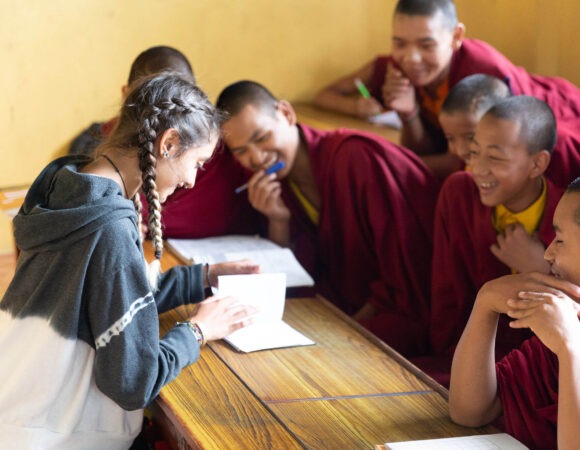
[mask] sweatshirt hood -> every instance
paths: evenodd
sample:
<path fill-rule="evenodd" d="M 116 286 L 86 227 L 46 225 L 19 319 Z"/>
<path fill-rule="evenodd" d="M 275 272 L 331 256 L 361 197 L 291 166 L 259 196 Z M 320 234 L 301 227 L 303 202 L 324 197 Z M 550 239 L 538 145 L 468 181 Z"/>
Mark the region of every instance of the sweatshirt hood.
<path fill-rule="evenodd" d="M 56 250 L 66 247 L 98 230 L 108 222 L 128 218 L 137 224 L 137 215 L 132 201 L 125 198 L 119 185 L 110 179 L 90 174 L 79 173 L 78 169 L 90 162 L 91 158 L 84 156 L 66 156 L 53 161 L 42 171 L 29 190 L 23 205 L 14 220 L 14 232 L 16 244 L 21 250 L 46 251 Z"/>

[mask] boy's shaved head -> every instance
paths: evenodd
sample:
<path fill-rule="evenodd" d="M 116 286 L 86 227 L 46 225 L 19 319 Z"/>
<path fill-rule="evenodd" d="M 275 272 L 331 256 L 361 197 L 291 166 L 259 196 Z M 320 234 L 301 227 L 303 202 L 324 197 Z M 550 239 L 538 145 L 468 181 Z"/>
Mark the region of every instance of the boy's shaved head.
<path fill-rule="evenodd" d="M 543 101 L 531 96 L 516 96 L 505 99 L 491 108 L 485 113 L 484 117 L 489 116 L 518 123 L 520 127 L 520 138 L 525 144 L 530 154 L 534 154 L 540 151 L 546 150 L 551 153 L 556 142 L 556 121 L 553 113 L 550 107 Z"/>
<path fill-rule="evenodd" d="M 247 106 L 250 104 L 265 112 L 275 115 L 278 100 L 269 90 L 262 85 L 253 81 L 243 80 L 232 84 L 226 87 L 220 94 L 216 102 L 216 107 L 227 114 L 226 118 L 235 116 Z"/>
<path fill-rule="evenodd" d="M 475 74 L 464 78 L 451 89 L 442 106 L 441 111 L 447 114 L 462 113 L 469 113 L 474 115 L 480 117 L 490 108 L 496 104 L 511 96 L 510 90 L 506 83 L 493 76 L 482 74 Z"/>
<path fill-rule="evenodd" d="M 166 46 L 156 46 L 148 49 L 139 54 L 131 66 L 128 81 L 129 86 L 135 81 L 140 78 L 160 73 L 166 71 L 176 72 L 183 78 L 195 84 L 195 79 L 192 68 L 187 58 L 181 52 L 174 48 Z"/>
<path fill-rule="evenodd" d="M 434 16 L 439 12 L 441 12 L 449 29 L 453 29 L 458 22 L 456 8 L 453 0 L 399 0 L 395 8 L 395 14 L 401 14 L 413 16 Z"/>

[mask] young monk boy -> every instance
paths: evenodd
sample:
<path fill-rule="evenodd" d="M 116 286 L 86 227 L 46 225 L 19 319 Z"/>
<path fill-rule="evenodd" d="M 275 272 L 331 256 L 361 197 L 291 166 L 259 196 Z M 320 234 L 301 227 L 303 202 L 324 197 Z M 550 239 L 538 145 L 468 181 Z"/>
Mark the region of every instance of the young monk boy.
<path fill-rule="evenodd" d="M 163 206 L 163 237 L 182 238 L 200 238 L 230 234 L 252 234 L 258 231 L 257 216 L 245 198 L 235 195 L 234 190 L 244 179 L 246 175 L 244 170 L 218 142 L 218 148 L 212 157 L 197 174 L 195 189 L 178 189 Z M 138 55 L 131 66 L 127 83 L 121 89 L 123 100 L 131 85 L 142 77 L 166 71 L 175 72 L 195 84 L 195 78 L 191 65 L 185 55 L 175 48 L 164 46 L 156 46 L 147 49 Z M 90 154 L 113 130 L 119 119 L 115 117 L 106 122 L 94 124 L 74 140 L 68 154 Z M 147 207 L 143 208 L 144 223 L 147 223 Z M 145 196 L 141 200 L 146 203 Z"/>
<path fill-rule="evenodd" d="M 485 112 L 491 107 L 511 95 L 506 83 L 491 75 L 475 74 L 464 78 L 451 89 L 442 106 L 438 117 L 448 143 L 448 151 L 458 157 L 468 169 L 470 149 L 477 125 Z M 558 121 L 557 126 L 557 140 L 550 159 L 550 163 L 544 175 L 555 184 L 564 188 L 580 174 L 580 121 Z"/>
<path fill-rule="evenodd" d="M 265 87 L 250 81 L 242 81 L 228 86 L 219 96 L 216 105 L 228 115 L 222 127 L 224 143 L 242 165 L 255 173 L 249 181 L 248 195 L 251 204 L 267 218 L 270 238 L 281 245 L 291 247 L 299 259 L 313 274 L 322 293 L 348 314 L 352 315 L 381 338 L 405 355 L 422 354 L 426 349 L 432 221 L 438 186 L 430 172 L 414 154 L 406 149 L 373 135 L 352 130 L 321 131 L 297 124 L 295 112 L 289 102 L 276 99 Z M 265 169 L 281 160 L 286 166 L 276 174 L 265 176 Z"/>
<path fill-rule="evenodd" d="M 488 110 L 477 126 L 469 159 L 472 172 L 458 172 L 450 176 L 442 187 L 438 201 L 435 219 L 431 309 L 431 342 L 435 354 L 449 357 L 434 377 L 445 385 L 448 379 L 451 356 L 470 314 L 477 292 L 485 282 L 512 272 L 549 272 L 549 265 L 543 258 L 544 249 L 553 239 L 552 214 L 563 191 L 543 176 L 550 160 L 550 154 L 555 142 L 555 119 L 549 107 L 543 101 L 527 96 L 517 96 L 506 99 Z M 511 330 L 501 321 L 497 347 L 498 354 L 503 355 L 529 336 L 522 330 Z"/>
<path fill-rule="evenodd" d="M 315 101 L 318 105 L 346 113 L 366 117 L 385 109 L 391 109 L 398 113 L 403 123 L 402 144 L 421 154 L 443 153 L 447 147 L 437 119 L 441 105 L 449 90 L 464 77 L 476 73 L 490 74 L 507 81 L 513 94 L 534 96 L 545 101 L 553 110 L 558 120 L 580 117 L 580 89 L 567 81 L 559 78 L 531 75 L 522 68 L 516 66 L 490 45 L 476 39 L 464 39 L 465 27 L 458 21 L 455 6 L 452 0 L 398 0 L 393 17 L 392 52 L 391 56 L 379 56 L 361 69 L 339 80 L 322 90 L 316 97 Z M 373 99 L 362 99 L 354 84 L 355 78 L 360 78 L 367 86 Z M 429 165 L 436 169 L 442 158 L 435 158 Z"/>
<path fill-rule="evenodd" d="M 545 449 L 578 449 L 577 431 L 580 420 L 580 326 L 578 318 L 580 295 L 580 266 L 577 261 L 580 254 L 580 177 L 572 183 L 558 204 L 554 216 L 555 238 L 545 252 L 545 257 L 551 267 L 552 275 L 530 274 L 505 276 L 487 283 L 479 291 L 474 307 L 453 359 L 450 394 L 450 415 L 455 422 L 468 426 L 478 426 L 489 423 L 502 413 L 506 430 L 530 448 Z M 529 329 L 536 335 L 494 365 L 493 349 L 496 334 L 500 337 L 502 332 L 498 328 L 498 317 L 505 314 L 512 319 L 510 326 L 514 329 Z"/>
<path fill-rule="evenodd" d="M 443 103 L 439 115 L 439 121 L 447 142 L 448 152 L 454 155 L 467 167 L 469 163 L 469 157 L 476 128 L 484 113 L 494 105 L 511 96 L 507 84 L 495 77 L 483 74 L 475 74 L 466 77 L 457 83 L 450 91 Z"/>

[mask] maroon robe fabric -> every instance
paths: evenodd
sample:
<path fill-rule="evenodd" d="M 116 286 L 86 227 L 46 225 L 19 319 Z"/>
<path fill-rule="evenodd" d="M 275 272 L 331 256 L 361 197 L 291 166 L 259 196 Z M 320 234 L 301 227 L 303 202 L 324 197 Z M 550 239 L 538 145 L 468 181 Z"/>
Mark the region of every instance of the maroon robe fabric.
<path fill-rule="evenodd" d="M 470 173 L 464 172 L 457 172 L 448 177 L 441 190 L 435 216 L 431 303 L 431 345 L 435 354 L 449 357 L 443 367 L 437 367 L 445 374 L 449 374 L 452 354 L 470 315 L 477 293 L 485 282 L 510 273 L 510 268 L 502 263 L 491 253 L 490 246 L 496 242 L 497 235 L 492 223 L 493 210 L 481 203 L 478 191 Z M 546 247 L 554 238 L 552 223 L 554 210 L 564 190 L 546 180 L 547 186 L 546 207 L 536 235 Z M 507 316 L 501 316 L 496 344 L 496 352 L 499 358 L 518 346 L 530 335 L 529 331 L 509 328 Z M 441 381 L 440 374 L 431 374 Z M 430 372 L 428 367 L 422 366 L 426 370 Z"/>
<path fill-rule="evenodd" d="M 558 126 L 557 141 L 551 156 L 550 164 L 545 174 L 555 185 L 565 188 L 574 180 L 580 176 L 580 116 L 576 121 L 559 121 Z"/>
<path fill-rule="evenodd" d="M 520 348 L 513 351 L 496 364 L 496 370 L 498 385 L 498 391 L 502 407 L 505 430 L 531 449 L 557 449 L 558 379 L 559 364 L 556 355 L 549 350 L 538 338 L 534 336 L 522 344 Z"/>
<path fill-rule="evenodd" d="M 164 238 L 201 238 L 231 234 L 256 234 L 261 230 L 259 214 L 252 208 L 247 198 L 247 192 L 235 194 L 234 189 L 248 180 L 248 173 L 232 156 L 228 150 L 220 143 L 211 159 L 204 166 L 203 170 L 198 170 L 194 187 L 190 189 L 180 189 L 173 193 L 162 206 L 162 222 Z M 148 216 L 147 203 L 142 194 L 144 224 Z"/>
<path fill-rule="evenodd" d="M 450 89 L 462 79 L 472 74 L 481 73 L 494 76 L 507 82 L 514 95 L 530 95 L 545 101 L 552 109 L 558 121 L 563 120 L 574 120 L 580 116 L 580 89 L 565 79 L 554 77 L 548 77 L 530 74 L 523 68 L 515 65 L 498 51 L 487 43 L 474 39 L 464 39 L 459 50 L 455 51 L 451 59 L 448 81 Z M 368 87 L 372 96 L 383 104 L 381 90 L 385 78 L 387 63 L 391 58 L 390 56 L 380 56 L 375 59 L 373 74 Z M 438 145 L 438 151 L 445 151 L 446 145 L 440 126 L 430 128 L 433 139 Z M 419 100 L 421 94 L 416 90 Z"/>
<path fill-rule="evenodd" d="M 405 355 L 422 353 L 426 350 L 429 300 L 429 285 L 432 242 L 432 223 L 438 188 L 438 182 L 418 157 L 406 149 L 369 133 L 351 130 L 320 131 L 301 125 L 301 134 L 308 146 L 315 180 L 321 197 L 320 219 L 317 227 L 308 219 L 300 203 L 285 180 L 283 184 L 283 198 L 292 213 L 291 223 L 293 248 L 298 258 L 312 273 L 322 294 L 348 314 L 353 314 L 369 301 L 378 308 L 380 314 L 362 324 Z"/>

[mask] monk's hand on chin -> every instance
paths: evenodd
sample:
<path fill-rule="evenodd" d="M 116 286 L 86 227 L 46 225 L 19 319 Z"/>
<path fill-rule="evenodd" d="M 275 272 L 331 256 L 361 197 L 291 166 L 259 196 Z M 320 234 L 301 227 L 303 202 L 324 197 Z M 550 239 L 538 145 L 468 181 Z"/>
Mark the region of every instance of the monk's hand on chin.
<path fill-rule="evenodd" d="M 547 286 L 530 291 L 519 291 L 517 297 L 508 300 L 508 316 L 513 319 L 509 327 L 516 328 L 530 328 L 546 346 L 557 355 L 571 346 L 575 347 L 580 339 L 580 323 L 577 318 L 576 302 L 561 291 Z"/>
<path fill-rule="evenodd" d="M 496 243 L 490 247 L 490 251 L 503 263 L 516 272 L 523 273 L 533 272 L 550 273 L 550 265 L 544 258 L 545 248 L 543 244 L 537 237 L 528 235 L 526 231 L 522 225 L 518 223 L 507 227 L 504 233 L 498 234 Z"/>

